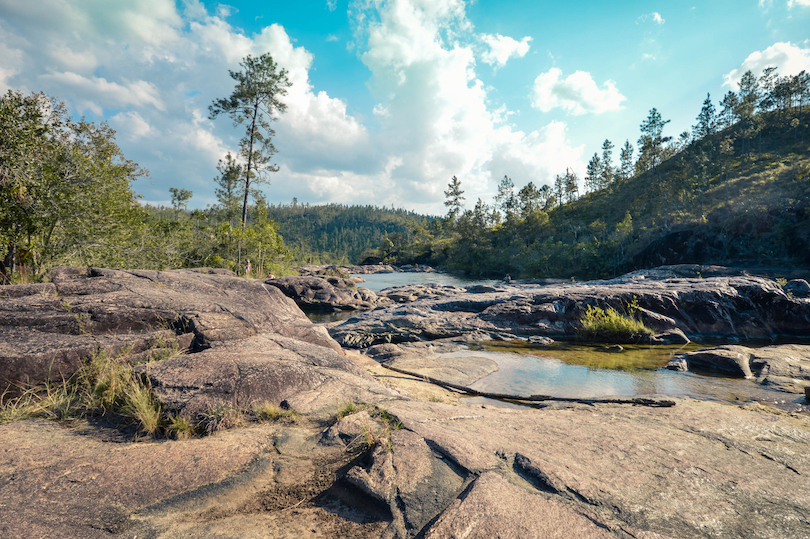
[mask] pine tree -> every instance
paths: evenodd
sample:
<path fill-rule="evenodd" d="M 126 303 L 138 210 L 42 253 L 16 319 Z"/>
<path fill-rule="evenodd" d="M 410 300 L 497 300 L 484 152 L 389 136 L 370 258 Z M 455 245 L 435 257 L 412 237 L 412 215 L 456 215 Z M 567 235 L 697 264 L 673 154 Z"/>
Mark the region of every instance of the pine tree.
<path fill-rule="evenodd" d="M 227 98 L 216 99 L 209 108 L 209 118 L 213 120 L 221 114 L 226 114 L 232 118 L 234 125 L 247 124 L 245 135 L 240 141 L 240 154 L 246 163 L 244 170 L 244 195 L 242 211 L 242 228 L 246 227 L 248 201 L 252 183 L 266 182 L 261 173 L 278 171 L 278 166 L 271 163 L 272 156 L 277 152 L 271 140 L 275 133 L 269 124 L 276 119 L 275 114 L 286 111 L 286 105 L 279 98 L 287 93 L 287 88 L 291 86 L 285 68 L 280 70 L 270 54 L 264 54 L 257 58 L 247 55 L 240 64 L 243 70 L 239 72 L 229 71 L 230 75 L 237 83 L 233 93 Z"/>
<path fill-rule="evenodd" d="M 594 153 L 586 168 L 585 187 L 588 192 L 594 192 L 598 190 L 600 186 L 600 177 L 602 170 L 601 160 L 598 154 Z"/>
<path fill-rule="evenodd" d="M 513 219 L 517 217 L 518 207 L 518 201 L 514 191 L 514 184 L 510 177 L 505 175 L 498 188 L 498 193 L 495 198 L 497 206 L 502 210 L 507 220 Z"/>
<path fill-rule="evenodd" d="M 724 128 L 730 127 L 739 119 L 737 115 L 737 108 L 739 104 L 739 99 L 736 93 L 729 91 L 724 97 L 721 103 L 723 108 L 720 114 L 720 121 Z"/>
<path fill-rule="evenodd" d="M 461 195 L 465 192 L 461 190 L 461 182 L 454 175 L 448 186 L 448 190 L 444 191 L 446 198 L 444 205 L 449 207 L 448 216 L 451 220 L 455 221 L 462 209 L 462 201 L 466 199 Z"/>
<path fill-rule="evenodd" d="M 602 151 L 600 181 L 600 188 L 604 189 L 608 187 L 613 183 L 614 175 L 614 169 L 612 165 L 612 153 L 614 146 L 610 140 L 606 139 L 605 140 L 602 146 Z"/>
<path fill-rule="evenodd" d="M 711 99 L 710 94 L 707 93 L 707 96 L 703 103 L 701 110 L 697 118 L 697 124 L 694 128 L 694 136 L 698 141 L 715 133 L 717 124 L 716 111 Z"/>
<path fill-rule="evenodd" d="M 243 168 L 229 152 L 226 156 L 225 160 L 219 160 L 217 169 L 221 174 L 213 179 L 218 186 L 215 190 L 215 194 L 224 213 L 225 217 L 232 226 L 239 215 L 240 200 L 239 189 L 243 172 Z"/>
<path fill-rule="evenodd" d="M 634 149 L 629 140 L 626 140 L 625 144 L 622 148 L 620 154 L 620 172 L 622 181 L 627 181 L 632 177 L 634 165 L 633 160 L 633 155 Z"/>
<path fill-rule="evenodd" d="M 578 185 L 578 179 L 576 175 L 573 171 L 566 169 L 566 173 L 563 181 L 564 197 L 566 202 L 572 202 L 577 200 L 579 194 Z"/>

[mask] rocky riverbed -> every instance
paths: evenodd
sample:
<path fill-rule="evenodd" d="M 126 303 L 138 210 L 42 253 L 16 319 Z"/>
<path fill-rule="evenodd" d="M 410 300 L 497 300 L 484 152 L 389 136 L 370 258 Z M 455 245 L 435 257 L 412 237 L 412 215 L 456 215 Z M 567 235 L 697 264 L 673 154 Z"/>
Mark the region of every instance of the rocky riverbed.
<path fill-rule="evenodd" d="M 758 403 L 734 405 L 678 398 L 669 409 L 611 404 L 548 403 L 536 407 L 506 408 L 485 403 L 467 404 L 460 394 L 384 368 L 389 363 L 466 386 L 495 368 L 483 361 L 436 362 L 440 351 L 491 338 L 543 341 L 571 336 L 579 312 L 588 304 L 621 306 L 635 300 L 645 319 L 661 333 L 678 330 L 691 339 L 720 336 L 747 344 L 758 338 L 801 338 L 810 334 L 810 301 L 770 280 L 737 275 L 688 280 L 667 269 L 601 282 L 458 289 L 430 287 L 381 293 L 390 302 L 329 328 L 313 325 L 281 288 L 217 270 L 134 271 L 64 268 L 53 272 L 51 283 L 0 287 L 0 374 L 6 406 L 27 387 L 68 377 L 100 349 L 130 361 L 167 415 L 194 419 L 222 407 L 244 411 L 259 402 L 299 412 L 296 421 L 238 419 L 211 434 L 185 440 L 143 436 L 108 414 L 60 422 L 32 419 L 0 423 L 0 537 L 409 537 L 616 537 L 620 538 L 807 537 L 810 526 L 810 415 Z M 786 348 L 727 347 L 678 359 L 678 369 L 715 369 L 722 363 L 796 397 L 810 381 L 806 346 Z M 165 347 L 178 352 L 162 360 Z"/>

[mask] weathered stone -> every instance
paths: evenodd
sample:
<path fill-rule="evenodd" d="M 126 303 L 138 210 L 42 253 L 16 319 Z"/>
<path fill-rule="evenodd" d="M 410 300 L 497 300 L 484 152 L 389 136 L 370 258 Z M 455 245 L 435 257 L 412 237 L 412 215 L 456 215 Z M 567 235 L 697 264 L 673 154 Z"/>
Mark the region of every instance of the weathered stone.
<path fill-rule="evenodd" d="M 749 364 L 751 356 L 750 349 L 742 346 L 726 345 L 721 347 L 684 353 L 672 360 L 672 367 L 668 366 L 674 370 L 686 370 L 700 372 L 708 372 L 721 373 L 736 377 L 749 378 L 753 377 Z M 686 369 L 682 369 L 685 362 Z"/>
<path fill-rule="evenodd" d="M 795 393 L 802 393 L 805 387 L 810 386 L 810 345 L 776 345 L 758 348 L 752 348 L 736 345 L 725 345 L 717 347 L 685 353 L 675 357 L 667 366 L 671 370 L 722 373 L 727 375 L 749 378 L 757 377 L 757 382 L 773 389 Z"/>
<path fill-rule="evenodd" d="M 314 326 L 298 308 L 276 288 L 227 274 L 181 270 L 161 272 L 74 268 L 56 268 L 51 275 L 55 295 L 51 294 L 52 287 L 41 287 L 32 296 L 27 285 L 17 294 L 17 286 L 0 287 L 6 291 L 6 299 L 0 299 L 0 393 L 10 398 L 26 387 L 69 378 L 89 355 L 99 350 L 105 353 L 118 354 L 128 349 L 131 354 L 138 354 L 160 343 L 184 343 L 190 350 L 202 350 L 217 342 L 242 339 L 261 333 L 267 333 L 328 347 L 339 354 L 343 351 L 322 327 Z"/>
<path fill-rule="evenodd" d="M 371 315 L 361 316 L 330 328 L 333 337 L 346 347 L 364 347 L 387 342 L 394 343 L 459 336 L 469 333 L 510 334 L 523 338 L 539 335 L 557 339 L 572 338 L 580 326 L 579 319 L 587 305 L 609 306 L 622 312 L 631 304 L 637 305 L 642 320 L 667 335 L 658 340 L 663 343 L 688 343 L 690 339 L 721 338 L 741 340 L 782 337 L 793 338 L 806 336 L 810 309 L 810 301 L 787 296 L 774 281 L 750 276 L 681 279 L 670 269 L 640 271 L 613 280 L 560 284 L 542 287 L 519 285 L 484 294 L 446 290 L 450 295 L 435 298 L 429 295 L 430 289 L 413 286 L 388 292 L 389 297 L 409 300 L 407 304 L 382 307 Z"/>
<path fill-rule="evenodd" d="M 810 297 L 810 283 L 803 279 L 794 279 L 786 283 L 784 287 L 785 291 L 791 294 L 795 297 L 802 298 Z"/>
<path fill-rule="evenodd" d="M 581 508 L 575 508 L 568 504 L 546 498 L 525 488 L 518 487 L 508 482 L 495 472 L 487 472 L 477 479 L 464 499 L 455 500 L 426 535 L 426 539 L 448 539 L 453 538 L 488 539 L 498 537 L 517 539 L 551 538 L 606 539 L 615 537 L 603 523 Z"/>
<path fill-rule="evenodd" d="M 367 310 L 375 307 L 380 303 L 388 303 L 385 299 L 380 300 L 375 293 L 365 288 L 355 287 L 353 281 L 337 277 L 305 276 L 307 277 L 287 277 L 268 279 L 264 283 L 278 288 L 288 297 L 292 299 L 303 309 L 307 311 Z"/>

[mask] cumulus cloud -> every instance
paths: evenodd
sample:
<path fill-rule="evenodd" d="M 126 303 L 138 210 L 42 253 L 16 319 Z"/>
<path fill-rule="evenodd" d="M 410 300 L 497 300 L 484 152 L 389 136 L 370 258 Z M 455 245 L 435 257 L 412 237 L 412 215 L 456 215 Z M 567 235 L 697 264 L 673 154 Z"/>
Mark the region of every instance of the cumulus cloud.
<path fill-rule="evenodd" d="M 483 34 L 480 39 L 490 48 L 481 55 L 482 59 L 485 63 L 499 67 L 503 67 L 511 57 L 519 58 L 523 57 L 529 52 L 531 37 L 524 37 L 520 42 L 508 36 Z"/>
<path fill-rule="evenodd" d="M 242 57 L 269 52 L 285 70 L 293 84 L 284 98 L 288 110 L 275 121 L 278 172 L 271 177 L 270 200 L 282 201 L 291 199 L 402 206 L 432 213 L 443 213 L 443 191 L 454 174 L 462 180 L 468 201 L 493 196 L 498 180 L 508 173 L 517 183 L 549 183 L 568 166 L 581 171 L 583 147 L 568 143 L 565 123 L 555 122 L 530 133 L 520 132 L 506 122 L 512 112 L 492 101 L 476 72 L 476 57 L 497 67 L 529 51 L 529 37 L 519 41 L 499 35 L 478 35 L 466 16 L 464 0 L 353 0 L 349 8 L 353 33 L 349 42 L 370 73 L 368 85 L 373 97 L 373 133 L 362 116 L 350 114 L 350 103 L 314 86 L 309 77 L 316 58 L 276 23 L 250 35 L 230 24 L 228 8 L 208 10 L 200 0 L 147 0 L 125 4 L 103 0 L 19 2 L 0 1 L 4 12 L 0 25 L 0 85 L 26 91 L 41 91 L 66 100 L 75 112 L 88 114 L 90 121 L 108 120 L 125 155 L 150 170 L 150 179 L 139 180 L 134 187 L 148 200 L 166 202 L 169 186 L 194 190 L 193 205 L 200 206 L 215 202 L 212 180 L 218 158 L 236 150 L 242 133 L 226 119 L 208 120 L 207 109 L 213 99 L 230 95 L 235 82 L 227 77 L 228 70 L 238 70 Z"/>
<path fill-rule="evenodd" d="M 783 76 L 799 74 L 802 70 L 810 71 L 810 48 L 805 48 L 786 42 L 778 42 L 764 50 L 751 53 L 743 62 L 739 68 L 735 69 L 724 75 L 724 86 L 728 86 L 733 89 L 737 89 L 741 78 L 744 73 L 750 70 L 754 75 L 759 76 L 766 67 L 773 66 L 777 67 L 777 72 Z"/>
<path fill-rule="evenodd" d="M 563 79 L 561 70 L 557 68 L 552 68 L 547 72 L 541 74 L 535 79 L 532 92 L 532 106 L 546 113 L 555 108 L 561 108 L 571 114 L 578 115 L 589 113 L 600 113 L 620 109 L 622 101 L 627 100 L 616 87 L 614 81 L 607 80 L 600 89 L 589 72 L 577 71 Z"/>
<path fill-rule="evenodd" d="M 810 7 L 810 0 L 788 0 L 788 8 L 792 8 L 795 6 L 806 7 Z"/>

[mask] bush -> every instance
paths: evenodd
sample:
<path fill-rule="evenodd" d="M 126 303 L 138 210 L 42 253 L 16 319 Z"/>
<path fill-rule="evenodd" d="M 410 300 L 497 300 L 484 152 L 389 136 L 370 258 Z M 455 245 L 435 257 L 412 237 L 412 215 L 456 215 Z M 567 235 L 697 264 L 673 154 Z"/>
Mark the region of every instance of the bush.
<path fill-rule="evenodd" d="M 589 305 L 579 319 L 581 326 L 578 332 L 579 337 L 588 340 L 599 340 L 607 342 L 637 342 L 645 336 L 653 334 L 652 330 L 646 327 L 643 323 L 632 316 L 635 309 L 631 304 L 631 315 L 621 313 L 609 306 L 604 309 Z"/>

